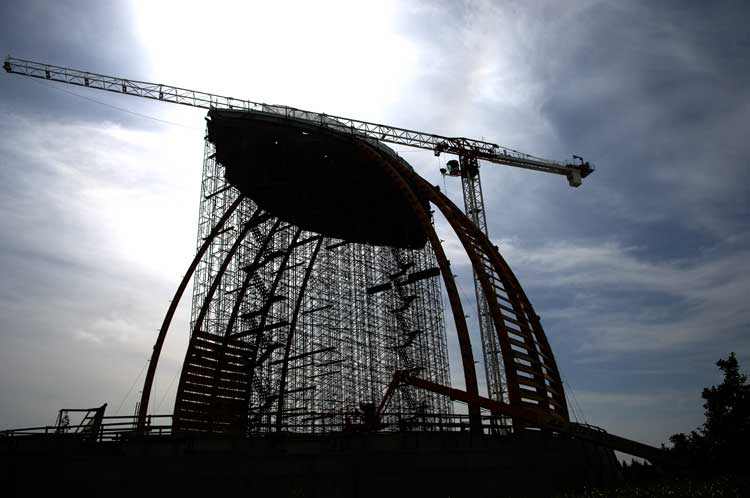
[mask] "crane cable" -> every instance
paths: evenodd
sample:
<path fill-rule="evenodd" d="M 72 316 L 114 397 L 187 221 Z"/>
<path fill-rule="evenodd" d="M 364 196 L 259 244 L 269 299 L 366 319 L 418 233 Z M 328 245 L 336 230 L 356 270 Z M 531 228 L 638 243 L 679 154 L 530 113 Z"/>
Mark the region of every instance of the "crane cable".
<path fill-rule="evenodd" d="M 567 388 L 565 391 L 571 409 L 577 421 L 579 421 L 576 412 L 574 405 L 578 407 L 577 411 L 584 423 L 588 425 L 588 422 L 582 407 L 578 401 L 575 395 L 573 387 L 560 372 L 560 376 L 563 383 Z M 571 396 L 568 398 L 568 392 Z"/>
<path fill-rule="evenodd" d="M 158 411 L 160 407 L 165 400 L 167 396 L 171 391 L 172 386 L 177 378 L 181 371 L 181 370 L 182 369 L 178 368 L 166 389 L 160 400 L 156 406 L 155 409 L 158 414 Z"/>
<path fill-rule="evenodd" d="M 131 386 L 125 395 L 115 411 L 115 415 L 119 414 L 122 407 L 129 396 L 133 390 L 138 381 L 145 370 L 150 361 L 150 359 L 146 361 L 146 362 L 139 373 L 135 378 Z"/>
<path fill-rule="evenodd" d="M 203 129 L 189 126 L 158 118 L 148 115 L 103 102 L 87 96 L 61 88 L 55 85 L 32 79 L 34 83 L 68 94 L 117 110 L 140 117 L 148 119 L 165 124 L 176 126 L 187 129 L 199 131 L 203 131 Z"/>

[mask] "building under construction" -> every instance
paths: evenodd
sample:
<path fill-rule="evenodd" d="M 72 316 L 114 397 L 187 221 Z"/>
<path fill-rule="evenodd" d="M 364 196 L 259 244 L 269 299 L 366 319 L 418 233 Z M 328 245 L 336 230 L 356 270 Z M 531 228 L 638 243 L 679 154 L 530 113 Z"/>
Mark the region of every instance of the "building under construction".
<path fill-rule="evenodd" d="M 249 433 L 276 430 L 311 432 L 338 430 L 357 424 L 379 404 L 396 371 L 409 370 L 439 384 L 450 385 L 441 288 L 436 258 L 407 203 L 389 191 L 377 163 L 399 160 L 384 144 L 372 144 L 373 158 L 358 150 L 349 137 L 275 115 L 271 112 L 220 111 L 210 113 L 206 140 L 199 223 L 198 248 L 212 239 L 195 270 L 190 342 L 179 385 L 174 414 L 174 430 Z M 404 385 L 392 394 L 383 422 L 388 425 L 407 422 L 410 418 L 452 414 L 452 403 L 445 396 Z M 220 231 L 212 238 L 210 233 L 221 223 Z"/>
<path fill-rule="evenodd" d="M 588 162 L 560 163 L 537 158 L 487 142 L 428 133 L 10 58 L 3 65 L 9 73 L 208 109 L 196 255 L 176 290 L 156 340 L 135 418 L 105 417 L 105 406 L 88 411 L 81 423 L 72 427 L 62 410 L 55 426 L 2 432 L 0 455 L 29 465 L 3 467 L 12 482 L 33 482 L 35 464 L 63 476 L 80 475 L 79 485 L 112 484 L 103 455 L 138 459 L 112 460 L 140 478 L 120 490 L 129 496 L 141 485 L 166 491 L 252 490 L 300 497 L 294 479 L 317 496 L 412 496 L 429 493 L 497 496 L 498 489 L 544 495 L 564 484 L 616 479 L 615 449 L 660 463 L 662 451 L 570 420 L 560 372 L 539 318 L 513 272 L 488 237 L 479 172 L 479 160 L 565 176 L 573 187 L 594 170 Z M 180 377 L 173 415 L 159 416 L 147 412 L 160 353 L 175 312 L 192 278 L 193 288 L 190 339 Z M 467 317 L 449 261 L 433 225 L 433 210 L 440 211 L 465 251 L 474 273 L 477 323 L 488 393 L 480 393 Z M 442 173 L 462 181 L 463 211 L 385 144 L 393 143 L 455 156 Z M 446 315 L 449 310 L 459 349 L 463 389 L 451 386 L 446 339 Z M 91 468 L 83 469 L 58 457 L 72 454 Z M 467 413 L 454 413 L 454 402 L 465 403 Z M 154 465 L 161 469 L 158 480 L 148 477 Z M 155 455 L 170 456 L 166 464 Z"/>

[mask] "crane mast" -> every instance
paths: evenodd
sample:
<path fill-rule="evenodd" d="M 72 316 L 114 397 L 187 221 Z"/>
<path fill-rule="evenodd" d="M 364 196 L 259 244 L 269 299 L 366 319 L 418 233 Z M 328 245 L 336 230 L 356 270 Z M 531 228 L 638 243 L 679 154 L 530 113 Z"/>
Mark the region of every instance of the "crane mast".
<path fill-rule="evenodd" d="M 7 72 L 30 77 L 205 109 L 245 110 L 270 113 L 313 122 L 339 131 L 388 143 L 430 150 L 438 156 L 442 153 L 453 154 L 459 157 L 449 174 L 461 177 L 465 212 L 477 227 L 487 235 L 488 231 L 479 171 L 479 160 L 492 163 L 565 176 L 572 187 L 580 186 L 584 178 L 594 171 L 594 166 L 575 155 L 573 162 L 563 163 L 540 158 L 488 142 L 462 137 L 448 137 L 435 134 L 277 105 L 272 105 L 173 86 L 105 75 L 9 57 L 5 59 L 3 67 Z M 488 305 L 475 272 L 474 279 L 479 324 L 489 398 L 500 402 L 504 401 L 504 372 L 500 348 L 495 335 Z"/>
<path fill-rule="evenodd" d="M 488 304 L 475 271 L 473 276 L 477 309 L 477 319 L 480 333 L 488 394 L 488 398 L 501 402 L 506 401 L 504 394 L 505 379 L 501 349 L 494 331 L 494 327 Z M 465 213 L 480 230 L 489 237 L 478 163 L 477 159 L 469 154 L 459 155 L 459 174 L 461 179 Z"/>

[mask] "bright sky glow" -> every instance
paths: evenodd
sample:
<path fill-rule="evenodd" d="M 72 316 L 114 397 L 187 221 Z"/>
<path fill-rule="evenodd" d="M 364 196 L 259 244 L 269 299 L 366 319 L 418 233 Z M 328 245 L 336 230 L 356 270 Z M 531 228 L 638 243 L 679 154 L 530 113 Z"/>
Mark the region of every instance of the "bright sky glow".
<path fill-rule="evenodd" d="M 237 2 L 222 0 L 211 2 L 209 9 L 204 2 L 153 2 L 145 0 L 135 2 L 137 33 L 143 45 L 150 48 L 147 55 L 154 77 L 164 82 L 177 81 L 184 86 L 236 97 L 315 110 L 324 109 L 330 114 L 345 112 L 354 108 L 376 117 L 399 96 L 403 85 L 415 72 L 416 52 L 414 45 L 394 31 L 398 2 L 305 1 Z"/>

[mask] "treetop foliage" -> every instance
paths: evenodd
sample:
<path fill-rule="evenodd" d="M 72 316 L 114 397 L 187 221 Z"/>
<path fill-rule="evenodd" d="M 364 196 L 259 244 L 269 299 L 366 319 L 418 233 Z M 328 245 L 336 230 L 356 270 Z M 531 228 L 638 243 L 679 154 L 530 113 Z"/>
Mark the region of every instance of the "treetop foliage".
<path fill-rule="evenodd" d="M 670 440 L 673 445 L 672 451 L 680 456 L 688 458 L 704 470 L 713 471 L 742 471 L 745 453 L 750 445 L 750 385 L 746 376 L 741 372 L 736 356 L 733 351 L 726 359 L 720 359 L 716 364 L 725 376 L 721 385 L 706 388 L 702 391 L 706 420 L 702 426 L 688 434 L 681 433 L 671 436 Z"/>

